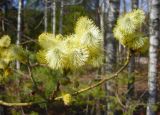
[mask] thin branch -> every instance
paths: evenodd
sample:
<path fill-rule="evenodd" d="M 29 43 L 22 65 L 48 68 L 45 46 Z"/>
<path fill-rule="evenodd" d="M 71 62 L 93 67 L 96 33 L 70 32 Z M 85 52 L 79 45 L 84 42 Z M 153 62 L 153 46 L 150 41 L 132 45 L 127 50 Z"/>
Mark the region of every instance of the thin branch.
<path fill-rule="evenodd" d="M 86 88 L 80 89 L 79 91 L 75 92 L 71 95 L 74 95 L 72 96 L 77 95 L 84 92 L 92 89 L 99 86 L 107 81 L 111 80 L 112 79 L 113 79 L 118 76 L 118 74 L 124 70 L 127 66 L 131 57 L 131 53 L 129 49 L 127 56 L 127 59 L 124 65 L 124 66 L 121 67 L 116 73 L 111 76 L 112 77 L 102 79 L 102 80 L 97 83 L 90 86 Z M 56 100 L 64 98 L 62 97 L 64 96 L 60 96 L 56 98 L 54 99 Z"/>
<path fill-rule="evenodd" d="M 27 43 L 35 42 L 33 40 L 30 40 L 20 43 L 20 45 L 29 44 Z"/>
<path fill-rule="evenodd" d="M 31 68 L 39 66 L 48 68 L 50 67 L 45 64 L 41 64 L 37 62 L 29 65 L 31 66 L 29 67 L 33 67 Z"/>
<path fill-rule="evenodd" d="M 23 76 L 27 75 L 21 71 L 16 69 L 13 69 L 11 70 L 18 74 Z"/>
<path fill-rule="evenodd" d="M 35 30 L 43 23 L 44 17 L 44 15 L 40 21 L 37 26 L 35 26 L 34 30 Z"/>
<path fill-rule="evenodd" d="M 37 40 L 35 40 L 32 38 L 24 34 L 22 34 L 23 37 L 27 39 L 36 43 L 37 44 L 38 44 Z"/>
<path fill-rule="evenodd" d="M 122 108 L 126 108 L 126 107 L 123 103 L 119 97 L 118 92 L 118 88 L 116 86 L 116 90 L 115 94 L 116 98 L 118 101 L 118 102 Z"/>
<path fill-rule="evenodd" d="M 129 62 L 131 55 L 131 53 L 129 49 L 127 56 L 127 59 L 124 65 L 125 66 L 123 66 L 114 74 L 110 77 L 109 78 L 105 78 L 97 83 L 90 86 L 86 88 L 82 89 L 80 89 L 80 90 L 75 92 L 72 94 L 70 95 L 74 96 L 84 92 L 92 89 L 99 86 L 107 81 L 108 81 L 117 77 L 119 73 L 123 71 L 127 66 Z M 1 100 L 0 101 L 0 105 L 9 106 L 28 106 L 39 103 L 47 103 L 48 101 L 39 102 L 35 102 L 21 103 L 8 103 Z M 52 101 L 58 100 L 63 98 L 63 96 L 61 96 L 54 98 L 54 100 Z"/>
<path fill-rule="evenodd" d="M 29 75 L 31 79 L 34 84 L 34 85 L 36 88 L 37 90 L 38 88 L 36 81 L 33 76 L 31 71 L 31 67 L 29 66 L 27 66 Z"/>
<path fill-rule="evenodd" d="M 94 88 L 106 82 L 107 81 L 112 79 L 118 76 L 118 74 L 124 70 L 127 66 L 129 62 L 131 55 L 129 50 L 127 57 L 127 59 L 124 65 L 125 66 L 123 66 L 114 74 L 110 77 L 109 78 L 105 78 L 97 83 L 92 85 L 91 86 L 80 90 L 72 94 L 75 95 L 76 95 L 89 90 Z"/>
<path fill-rule="evenodd" d="M 15 103 L 10 103 L 0 100 L 0 105 L 12 107 L 13 106 L 19 107 L 24 106 L 30 106 L 34 104 L 45 103 L 46 103 L 46 101 L 36 102 L 27 102 L 17 103 L 19 102 Z"/>

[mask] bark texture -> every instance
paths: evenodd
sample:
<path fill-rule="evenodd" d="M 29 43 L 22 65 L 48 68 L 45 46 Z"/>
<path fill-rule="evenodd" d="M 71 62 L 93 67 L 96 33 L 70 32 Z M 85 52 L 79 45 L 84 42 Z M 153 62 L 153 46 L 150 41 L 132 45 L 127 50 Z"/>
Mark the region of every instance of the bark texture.
<path fill-rule="evenodd" d="M 16 45 L 20 45 L 21 35 L 22 37 L 22 30 L 21 32 L 22 28 L 22 25 L 21 27 L 22 23 L 22 6 L 23 0 L 19 0 L 18 3 L 18 10 L 17 23 L 17 38 Z M 20 63 L 18 60 L 16 63 L 16 69 L 20 69 Z"/>
<path fill-rule="evenodd" d="M 64 7 L 64 2 L 65 1 L 61 0 L 61 3 L 60 14 L 59 27 L 59 33 L 62 34 L 63 30 L 63 19 Z"/>
<path fill-rule="evenodd" d="M 105 31 L 104 46 L 106 54 L 106 58 L 105 61 L 106 59 L 105 72 L 108 74 L 113 73 L 116 69 L 116 56 L 117 58 L 116 54 L 117 54 L 116 48 L 117 44 L 115 39 L 113 35 L 113 31 L 112 31 L 114 27 L 119 14 L 120 1 L 118 0 L 110 0 L 108 4 L 108 12 L 105 12 L 105 19 L 104 17 L 105 25 Z M 111 96 L 114 96 L 115 88 L 115 81 L 113 80 L 106 83 L 107 97 L 107 98 Z M 113 114 L 113 110 L 111 110 L 112 101 L 110 100 L 108 100 L 107 103 L 107 115 L 109 115 Z"/>
<path fill-rule="evenodd" d="M 134 74 L 135 68 L 135 57 L 136 56 L 132 55 L 128 68 L 128 97 L 127 97 L 129 102 L 130 98 L 132 98 L 134 95 L 134 84 L 135 78 Z M 140 0 L 132 0 L 132 10 L 139 8 L 138 7 L 138 1 Z"/>
<path fill-rule="evenodd" d="M 53 0 L 52 7 L 52 32 L 55 36 L 56 30 L 56 4 L 55 0 Z"/>
<path fill-rule="evenodd" d="M 159 34 L 160 28 L 159 30 L 160 26 L 160 21 L 159 17 L 160 13 L 159 14 L 160 10 L 160 0 L 152 0 L 150 5 L 151 9 L 150 14 L 150 39 L 149 56 L 149 63 L 148 80 L 149 94 L 147 110 L 147 115 L 155 115 L 155 111 L 152 110 L 153 106 L 156 102 L 157 88 L 156 88 L 158 72 L 157 68 L 158 64 L 158 51 L 159 41 L 160 37 L 159 39 L 160 32 Z"/>
<path fill-rule="evenodd" d="M 123 12 L 126 13 L 126 0 L 121 1 L 123 2 Z"/>
<path fill-rule="evenodd" d="M 132 0 L 132 9 L 137 9 L 138 8 L 138 4 L 139 0 Z"/>
<path fill-rule="evenodd" d="M 47 6 L 48 2 L 47 4 L 48 0 L 45 0 L 44 13 L 44 31 L 47 32 L 48 30 L 48 4 Z"/>
<path fill-rule="evenodd" d="M 128 102 L 133 96 L 134 98 L 134 84 L 135 78 L 134 74 L 135 66 L 135 58 L 133 54 L 130 61 L 130 62 L 128 66 L 128 96 L 127 94 Z"/>

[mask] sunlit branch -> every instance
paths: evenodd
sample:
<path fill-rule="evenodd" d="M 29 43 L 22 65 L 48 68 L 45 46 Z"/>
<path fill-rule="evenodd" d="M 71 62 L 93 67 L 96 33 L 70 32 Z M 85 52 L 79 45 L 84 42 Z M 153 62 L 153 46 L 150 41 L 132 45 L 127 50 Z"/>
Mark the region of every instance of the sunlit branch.
<path fill-rule="evenodd" d="M 114 74 L 110 77 L 102 79 L 102 80 L 97 83 L 85 88 L 81 89 L 80 90 L 75 92 L 72 94 L 73 96 L 84 92 L 92 89 L 101 85 L 107 81 L 111 80 L 112 79 L 113 79 L 118 76 L 118 74 L 124 70 L 127 66 L 129 62 L 131 55 L 131 53 L 129 49 L 127 56 L 127 59 L 124 65 L 125 66 L 123 66 Z M 63 97 L 61 96 L 56 98 L 54 99 L 56 100 L 60 99 Z"/>
<path fill-rule="evenodd" d="M 11 103 L 0 100 L 0 105 L 12 107 L 13 106 L 19 107 L 24 106 L 30 106 L 34 104 L 46 103 L 46 101 L 36 102 L 21 102 L 23 103 L 19 102 Z"/>
<path fill-rule="evenodd" d="M 119 73 L 123 71 L 127 66 L 129 62 L 131 55 L 131 53 L 129 49 L 127 56 L 126 62 L 125 62 L 124 66 L 123 66 L 114 74 L 110 77 L 102 79 L 102 80 L 97 83 L 94 84 L 88 87 L 81 89 L 80 90 L 73 93 L 70 95 L 74 96 L 87 91 L 92 89 L 101 85 L 107 81 L 108 81 L 117 77 Z M 11 103 L 0 100 L 0 105 L 9 106 L 30 106 L 34 104 L 45 103 L 49 102 L 48 101 L 38 102 L 33 102 L 19 103 Z M 54 98 L 53 101 L 55 101 L 63 98 L 63 96 L 61 96 Z"/>

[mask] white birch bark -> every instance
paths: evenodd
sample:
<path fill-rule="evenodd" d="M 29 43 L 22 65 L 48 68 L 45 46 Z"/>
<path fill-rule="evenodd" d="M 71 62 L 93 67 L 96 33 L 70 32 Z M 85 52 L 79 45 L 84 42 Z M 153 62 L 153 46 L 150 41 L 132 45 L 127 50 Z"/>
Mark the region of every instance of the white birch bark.
<path fill-rule="evenodd" d="M 63 19 L 64 7 L 64 2 L 65 1 L 61 0 L 61 3 L 60 14 L 59 27 L 59 33 L 62 34 L 63 30 Z"/>
<path fill-rule="evenodd" d="M 132 9 L 137 9 L 138 8 L 138 4 L 139 0 L 132 0 Z"/>
<path fill-rule="evenodd" d="M 56 4 L 55 0 L 53 0 L 52 7 L 52 32 L 55 36 L 56 32 Z"/>
<path fill-rule="evenodd" d="M 150 5 L 151 5 L 150 18 L 150 39 L 149 56 L 149 63 L 148 78 L 148 82 L 149 94 L 147 110 L 147 115 L 154 115 L 156 114 L 155 111 L 154 112 L 152 108 L 153 106 L 156 102 L 157 89 L 156 86 L 158 74 L 157 66 L 158 64 L 158 52 L 159 40 L 160 32 L 159 34 L 160 28 L 159 30 L 160 26 L 160 17 L 159 19 L 160 12 L 159 14 L 160 10 L 160 0 L 152 0 Z"/>
<path fill-rule="evenodd" d="M 108 7 L 108 12 L 105 12 L 104 17 L 105 15 L 104 19 L 105 23 L 105 34 L 104 43 L 104 47 L 106 54 L 106 59 L 105 59 L 106 61 L 105 72 L 109 74 L 115 71 L 116 65 L 116 60 L 117 54 L 116 56 L 117 52 L 116 54 L 117 50 L 116 49 L 117 44 L 116 46 L 116 41 L 113 35 L 113 31 L 112 31 L 114 27 L 119 14 L 120 1 L 118 0 L 108 0 L 110 1 L 107 0 L 108 2 L 109 9 Z M 106 83 L 107 97 L 114 96 L 115 90 L 115 82 L 116 81 L 112 80 Z M 112 104 L 111 100 L 108 100 L 107 103 L 107 115 L 109 115 L 113 114 L 114 111 L 110 109 Z"/>
<path fill-rule="evenodd" d="M 126 0 L 121 1 L 123 2 L 123 12 L 126 13 Z"/>
<path fill-rule="evenodd" d="M 22 26 L 21 28 L 22 21 L 21 16 L 22 18 L 22 0 L 19 0 L 18 3 L 18 10 L 17 23 L 17 38 L 16 45 L 19 46 L 20 44 L 21 37 L 22 35 L 21 36 L 22 32 L 21 33 Z M 16 61 L 16 69 L 20 69 L 20 62 L 18 61 Z"/>
<path fill-rule="evenodd" d="M 44 3 L 45 7 L 44 5 L 44 31 L 47 32 L 48 31 L 47 27 L 48 29 L 48 4 L 47 6 L 48 2 L 47 4 L 48 0 L 45 0 Z"/>
<path fill-rule="evenodd" d="M 84 0 L 80 0 L 76 2 L 75 1 L 71 2 L 73 1 L 69 2 L 66 2 L 65 0 L 60 0 L 61 4 L 60 7 L 60 11 L 59 24 L 59 33 L 62 34 L 63 32 L 63 20 L 64 10 L 64 6 L 78 5 L 82 3 L 83 1 Z"/>

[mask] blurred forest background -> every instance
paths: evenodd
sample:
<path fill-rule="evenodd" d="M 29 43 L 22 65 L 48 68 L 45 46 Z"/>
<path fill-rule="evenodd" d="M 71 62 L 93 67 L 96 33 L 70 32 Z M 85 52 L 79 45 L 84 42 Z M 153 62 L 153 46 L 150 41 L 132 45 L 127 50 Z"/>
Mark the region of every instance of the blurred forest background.
<path fill-rule="evenodd" d="M 160 79 L 158 74 L 160 70 L 158 52 L 159 54 L 160 26 L 160 0 L 0 0 L 0 38 L 4 35 L 9 35 L 11 38 L 11 43 L 15 44 L 22 47 L 26 50 L 30 65 L 26 65 L 19 62 L 13 62 L 9 68 L 0 70 L 0 115 L 160 115 Z M 78 19 L 83 16 L 86 16 L 94 21 L 95 25 L 100 29 L 103 35 L 104 55 L 105 62 L 100 67 L 92 67 L 88 66 L 84 68 L 80 68 L 77 72 L 55 70 L 51 69 L 44 65 L 37 64 L 36 53 L 40 47 L 38 43 L 38 37 L 41 33 L 46 32 L 56 35 L 64 35 L 62 36 L 71 35 L 75 30 L 75 26 Z M 75 96 L 73 98 L 71 104 L 65 105 L 61 100 L 53 102 L 48 101 L 44 103 L 45 98 L 50 98 L 55 96 L 77 91 L 82 88 L 89 86 L 102 80 L 110 75 L 114 74 L 117 70 L 123 66 L 126 60 L 127 53 L 127 49 L 122 46 L 114 37 L 113 32 L 113 28 L 115 27 L 118 17 L 134 10 L 137 9 L 142 9 L 145 13 L 146 18 L 143 24 L 138 30 L 140 32 L 145 34 L 149 39 L 150 44 L 146 53 L 136 53 L 132 56 L 128 66 L 125 70 L 119 73 L 117 77 L 93 89 Z M 15 105 L 21 102 L 43 102 L 29 105 Z M 33 86 L 32 80 L 37 85 Z M 34 79 L 30 78 L 31 73 Z"/>

